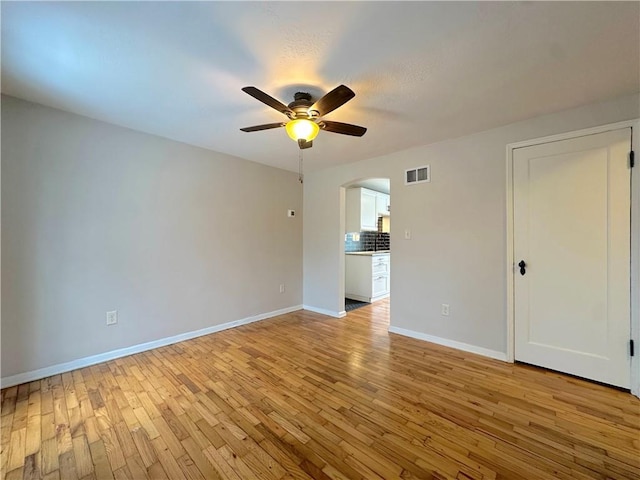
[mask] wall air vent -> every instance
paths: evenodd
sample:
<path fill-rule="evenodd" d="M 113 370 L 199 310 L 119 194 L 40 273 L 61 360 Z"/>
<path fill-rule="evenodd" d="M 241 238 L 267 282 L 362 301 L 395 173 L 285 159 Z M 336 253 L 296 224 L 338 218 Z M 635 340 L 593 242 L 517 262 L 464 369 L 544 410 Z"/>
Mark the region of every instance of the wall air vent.
<path fill-rule="evenodd" d="M 411 185 L 419 183 L 426 183 L 431 181 L 430 172 L 430 165 L 425 165 L 427 166 L 423 166 L 405 170 L 405 185 Z"/>

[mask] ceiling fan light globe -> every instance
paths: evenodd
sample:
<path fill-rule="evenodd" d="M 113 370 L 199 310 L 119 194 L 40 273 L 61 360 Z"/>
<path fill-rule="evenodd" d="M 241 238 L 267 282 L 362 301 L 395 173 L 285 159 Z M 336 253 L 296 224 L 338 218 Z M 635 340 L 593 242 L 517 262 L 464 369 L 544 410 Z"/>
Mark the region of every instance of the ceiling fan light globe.
<path fill-rule="evenodd" d="M 288 135 L 293 141 L 304 140 L 307 142 L 311 141 L 316 138 L 319 131 L 319 126 L 314 122 L 307 119 L 297 119 L 291 121 L 286 124 L 285 128 Z"/>

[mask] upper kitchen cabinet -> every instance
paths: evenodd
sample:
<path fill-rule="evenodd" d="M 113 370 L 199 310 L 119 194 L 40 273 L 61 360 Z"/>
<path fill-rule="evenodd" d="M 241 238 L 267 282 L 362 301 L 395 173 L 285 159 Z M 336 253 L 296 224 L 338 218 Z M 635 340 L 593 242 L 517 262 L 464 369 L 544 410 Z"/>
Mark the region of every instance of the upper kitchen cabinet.
<path fill-rule="evenodd" d="M 389 215 L 389 195 L 384 193 L 374 191 L 361 187 L 346 189 L 345 228 L 345 232 L 378 231 L 378 217 L 382 215 Z"/>
<path fill-rule="evenodd" d="M 379 192 L 375 192 L 376 194 L 376 208 L 378 216 L 386 216 L 390 215 L 390 195 L 383 193 Z"/>
<path fill-rule="evenodd" d="M 377 231 L 377 207 L 376 202 L 378 193 L 364 188 L 351 188 L 346 190 L 345 227 L 346 232 Z"/>

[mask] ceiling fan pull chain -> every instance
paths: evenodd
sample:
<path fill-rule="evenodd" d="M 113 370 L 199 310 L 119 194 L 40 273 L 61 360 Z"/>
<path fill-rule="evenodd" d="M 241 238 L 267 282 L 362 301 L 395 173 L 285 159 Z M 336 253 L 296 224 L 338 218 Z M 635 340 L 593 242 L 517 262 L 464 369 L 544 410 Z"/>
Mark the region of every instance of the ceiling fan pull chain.
<path fill-rule="evenodd" d="M 303 173 L 303 152 L 300 148 L 299 153 L 299 181 L 302 185 L 304 176 Z"/>

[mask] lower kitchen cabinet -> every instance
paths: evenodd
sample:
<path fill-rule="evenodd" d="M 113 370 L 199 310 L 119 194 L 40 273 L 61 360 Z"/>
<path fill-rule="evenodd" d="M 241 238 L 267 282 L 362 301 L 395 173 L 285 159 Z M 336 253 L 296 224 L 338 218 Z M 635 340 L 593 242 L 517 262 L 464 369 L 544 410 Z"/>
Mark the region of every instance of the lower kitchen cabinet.
<path fill-rule="evenodd" d="M 390 256 L 388 253 L 382 254 L 346 254 L 345 267 L 345 297 L 367 302 L 372 302 L 388 296 L 390 291 Z"/>

